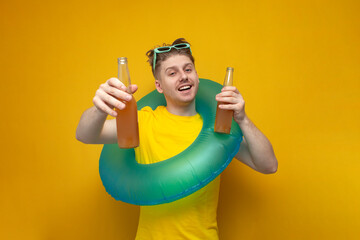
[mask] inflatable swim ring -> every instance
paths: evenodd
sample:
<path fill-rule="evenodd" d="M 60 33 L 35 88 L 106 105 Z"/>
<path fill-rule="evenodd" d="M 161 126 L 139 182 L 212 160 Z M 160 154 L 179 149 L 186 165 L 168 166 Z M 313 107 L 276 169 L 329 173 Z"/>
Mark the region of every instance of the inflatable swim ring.
<path fill-rule="evenodd" d="M 99 170 L 101 179 L 106 190 L 114 199 L 128 203 L 138 205 L 154 205 L 171 202 L 187 196 L 205 186 L 219 175 L 228 165 L 238 151 L 242 138 L 242 133 L 238 125 L 233 121 L 230 134 L 222 134 L 214 132 L 214 125 L 217 103 L 214 96 L 221 91 L 222 85 L 212 81 L 204 79 L 200 79 L 199 90 L 196 97 L 196 109 L 203 119 L 203 126 L 201 132 L 192 144 L 185 150 L 179 154 L 173 157 L 163 161 L 151 164 L 139 164 L 135 159 L 135 153 L 134 149 L 120 149 L 117 144 L 108 144 L 104 145 L 100 158 L 99 165 Z M 155 90 L 144 97 L 138 102 L 138 110 L 148 105 L 153 109 L 160 105 L 166 105 L 165 97 Z"/>

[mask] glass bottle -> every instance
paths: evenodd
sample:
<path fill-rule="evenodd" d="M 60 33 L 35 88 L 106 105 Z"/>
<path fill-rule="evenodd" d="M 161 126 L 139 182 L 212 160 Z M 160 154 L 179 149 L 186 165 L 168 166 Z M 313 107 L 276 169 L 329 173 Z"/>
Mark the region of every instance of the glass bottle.
<path fill-rule="evenodd" d="M 218 108 L 220 104 L 225 104 L 221 102 L 217 102 L 217 108 L 215 122 L 214 131 L 220 133 L 224 133 L 228 134 L 230 133 L 233 116 L 233 110 L 227 110 Z M 233 73 L 234 69 L 232 67 L 228 67 L 226 73 L 223 86 L 232 86 L 233 84 Z"/>
<path fill-rule="evenodd" d="M 133 95 L 131 101 L 122 101 L 126 105 L 124 109 L 120 110 L 116 108 L 117 115 L 116 120 L 117 132 L 118 146 L 121 148 L 134 148 L 139 146 L 139 136 L 138 125 L 137 108 L 137 104 Z M 130 78 L 128 67 L 127 58 L 125 57 L 119 57 L 118 60 L 118 78 L 127 88 L 127 92 L 132 95 L 130 88 L 131 83 Z"/>

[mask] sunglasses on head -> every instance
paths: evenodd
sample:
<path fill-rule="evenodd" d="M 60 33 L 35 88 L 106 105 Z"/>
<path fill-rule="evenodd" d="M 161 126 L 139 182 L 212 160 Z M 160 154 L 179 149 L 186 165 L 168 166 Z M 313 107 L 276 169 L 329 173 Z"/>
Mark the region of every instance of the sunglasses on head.
<path fill-rule="evenodd" d="M 172 48 L 179 49 L 184 49 L 189 48 L 191 54 L 192 54 L 190 46 L 190 44 L 186 43 L 181 43 L 170 46 L 166 46 L 157 48 L 154 49 L 154 53 L 153 68 L 154 73 L 155 71 L 156 59 L 156 55 L 160 53 L 163 53 L 171 51 Z"/>

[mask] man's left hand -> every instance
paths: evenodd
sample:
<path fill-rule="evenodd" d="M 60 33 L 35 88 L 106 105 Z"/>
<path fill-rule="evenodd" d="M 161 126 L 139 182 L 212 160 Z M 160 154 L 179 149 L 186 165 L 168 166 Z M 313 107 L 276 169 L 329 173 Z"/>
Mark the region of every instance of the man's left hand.
<path fill-rule="evenodd" d="M 233 117 L 236 122 L 240 125 L 243 120 L 244 120 L 246 116 L 245 111 L 245 102 L 242 96 L 235 86 L 226 86 L 222 88 L 221 93 L 220 93 L 216 95 L 216 99 L 219 103 L 220 101 L 219 107 L 220 109 L 229 110 L 233 110 L 234 112 Z"/>

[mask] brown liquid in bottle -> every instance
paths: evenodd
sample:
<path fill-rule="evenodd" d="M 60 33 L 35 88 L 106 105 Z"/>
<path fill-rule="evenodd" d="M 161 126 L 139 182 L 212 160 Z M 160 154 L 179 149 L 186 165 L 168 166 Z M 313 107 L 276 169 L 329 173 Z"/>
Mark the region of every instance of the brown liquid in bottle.
<path fill-rule="evenodd" d="M 137 105 L 136 101 L 134 97 L 130 100 L 131 101 L 125 102 L 126 106 L 125 109 L 121 110 L 116 109 L 117 114 L 116 120 L 117 130 L 118 144 L 120 148 L 134 148 L 138 146 L 139 146 L 139 135 L 138 126 L 137 109 Z"/>
<path fill-rule="evenodd" d="M 219 105 L 224 103 L 218 101 L 217 108 L 215 122 L 214 131 L 220 133 L 224 133 L 229 134 L 231 130 L 231 126 L 233 117 L 233 110 L 227 110 L 221 109 L 220 110 Z M 227 70 L 224 82 L 224 86 L 232 86 L 233 82 L 233 68 L 227 68 Z"/>
<path fill-rule="evenodd" d="M 118 146 L 121 148 L 134 148 L 139 146 L 139 134 L 138 125 L 137 108 L 137 104 L 135 99 L 132 95 L 132 99 L 129 101 L 124 101 L 125 105 L 126 105 L 124 109 L 120 110 L 116 108 L 117 115 L 116 120 L 117 132 Z M 118 58 L 118 65 L 119 68 L 118 73 L 118 78 L 124 85 L 128 87 L 128 90 L 127 92 L 131 94 L 129 90 L 129 87 L 131 85 L 129 73 L 127 63 L 127 58 Z"/>
<path fill-rule="evenodd" d="M 233 117 L 233 111 L 231 110 L 227 110 L 221 109 L 220 110 L 219 105 L 224 103 L 218 102 L 217 107 L 215 122 L 215 128 L 214 126 L 215 132 L 222 133 L 224 133 L 229 134 L 231 130 L 231 126 Z"/>

